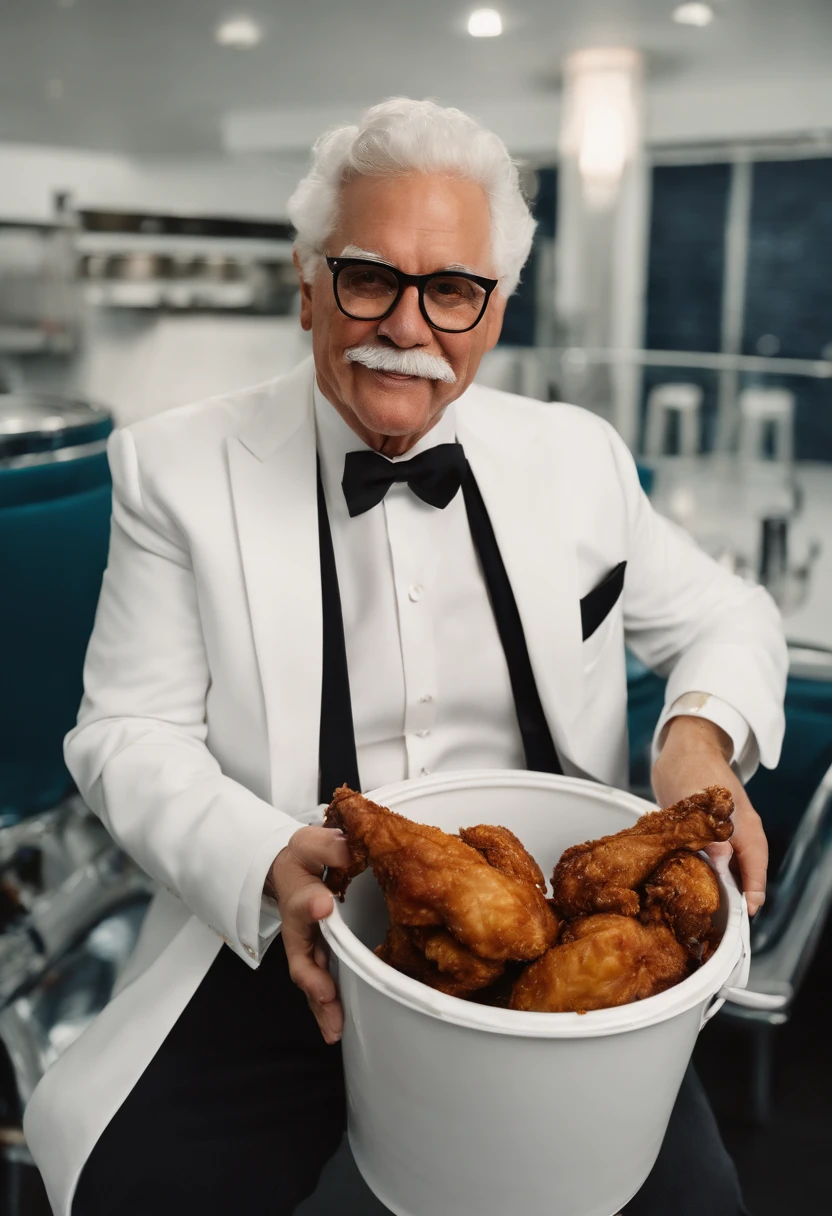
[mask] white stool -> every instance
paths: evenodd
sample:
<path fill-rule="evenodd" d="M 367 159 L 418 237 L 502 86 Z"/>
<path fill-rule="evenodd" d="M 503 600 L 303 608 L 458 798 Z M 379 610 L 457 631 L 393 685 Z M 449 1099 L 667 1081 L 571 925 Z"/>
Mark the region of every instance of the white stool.
<path fill-rule="evenodd" d="M 650 392 L 647 404 L 647 420 L 645 446 L 645 455 L 649 457 L 659 457 L 665 454 L 669 418 L 675 412 L 679 417 L 680 429 L 679 456 L 693 456 L 699 453 L 701 429 L 700 420 L 703 392 L 700 386 L 690 383 L 668 383 L 655 386 Z"/>
<path fill-rule="evenodd" d="M 760 460 L 766 457 L 765 439 L 770 428 L 773 432 L 775 460 L 786 463 L 791 462 L 793 455 L 795 396 L 790 390 L 779 388 L 745 388 L 739 395 L 739 454 L 747 460 Z"/>

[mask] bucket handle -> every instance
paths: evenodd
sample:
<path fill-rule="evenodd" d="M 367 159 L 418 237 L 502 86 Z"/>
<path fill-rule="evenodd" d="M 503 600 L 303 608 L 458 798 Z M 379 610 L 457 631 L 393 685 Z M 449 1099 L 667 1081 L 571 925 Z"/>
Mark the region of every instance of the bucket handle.
<path fill-rule="evenodd" d="M 723 985 L 715 995 L 711 1003 L 703 1012 L 701 1025 L 704 1026 L 722 1007 L 725 1001 L 753 1010 L 769 1012 L 779 1011 L 786 1007 L 790 1000 L 790 993 L 765 993 L 747 989 L 750 970 L 751 953 L 750 936 L 750 923 L 747 911 L 746 898 L 744 892 L 742 896 L 741 951 L 740 958 L 726 985 Z"/>
<path fill-rule="evenodd" d="M 781 1010 L 787 1006 L 791 998 L 791 993 L 767 993 L 741 988 L 724 986 L 717 995 L 720 999 L 731 1002 L 740 1006 L 754 1010 L 772 1012 Z M 706 1020 L 714 1013 L 709 1009 L 706 1014 Z"/>

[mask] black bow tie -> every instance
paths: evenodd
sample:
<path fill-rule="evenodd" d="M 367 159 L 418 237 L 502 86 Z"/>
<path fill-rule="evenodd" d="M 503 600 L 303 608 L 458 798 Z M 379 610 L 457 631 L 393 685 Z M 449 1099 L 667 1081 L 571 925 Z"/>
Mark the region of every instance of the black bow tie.
<path fill-rule="evenodd" d="M 449 504 L 460 488 L 466 464 L 463 448 L 459 443 L 446 443 L 435 446 L 407 461 L 392 462 L 378 453 L 370 451 L 351 452 L 346 455 L 342 487 L 351 518 L 359 515 L 380 503 L 394 482 L 405 482 L 418 497 L 433 506 L 443 509 Z"/>

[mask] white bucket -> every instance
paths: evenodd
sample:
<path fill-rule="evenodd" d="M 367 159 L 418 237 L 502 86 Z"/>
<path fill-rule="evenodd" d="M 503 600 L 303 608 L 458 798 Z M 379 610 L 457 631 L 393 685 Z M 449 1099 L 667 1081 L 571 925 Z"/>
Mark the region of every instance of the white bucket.
<path fill-rule="evenodd" d="M 397 1216 L 614 1216 L 641 1187 L 658 1155 L 674 1102 L 701 1026 L 723 1002 L 726 985 L 746 985 L 749 963 L 747 910 L 734 879 L 726 869 L 720 873 L 722 942 L 709 961 L 681 984 L 657 996 L 621 1007 L 584 1014 L 527 1013 L 486 1007 L 438 993 L 382 963 L 372 951 L 384 938 L 388 913 L 370 870 L 352 882 L 346 899 L 321 926 L 331 949 L 345 1011 L 343 1048 L 348 1098 L 350 1144 L 360 1171 L 375 1194 Z M 566 846 L 620 830 L 653 806 L 631 795 L 578 779 L 500 770 L 436 776 L 375 791 L 373 799 L 414 819 L 452 832 L 477 823 L 501 823 L 515 832 L 548 876 Z"/>

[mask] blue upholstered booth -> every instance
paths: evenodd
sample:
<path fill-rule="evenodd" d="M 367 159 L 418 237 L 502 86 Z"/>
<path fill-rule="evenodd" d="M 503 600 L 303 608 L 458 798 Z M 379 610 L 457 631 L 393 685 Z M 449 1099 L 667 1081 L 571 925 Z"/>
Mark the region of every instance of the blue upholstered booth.
<path fill-rule="evenodd" d="M 0 635 L 5 639 L 3 694 L 0 698 L 0 813 L 5 819 L 30 814 L 56 804 L 73 786 L 62 756 L 62 738 L 73 725 L 81 698 L 83 664 L 107 556 L 111 505 L 110 481 L 82 492 L 31 503 L 0 506 L 0 566 L 9 593 L 0 597 Z M 0 473 L 0 496 L 5 477 Z"/>
<path fill-rule="evenodd" d="M 61 755 L 63 737 L 74 723 L 82 692 L 83 663 L 108 552 L 111 505 L 111 483 L 104 444 L 113 422 L 103 411 L 49 399 L 16 399 L 0 397 L 0 567 L 3 590 L 0 600 L 0 634 L 4 643 L 2 691 L 0 698 L 0 825 L 55 806 L 74 787 Z"/>

